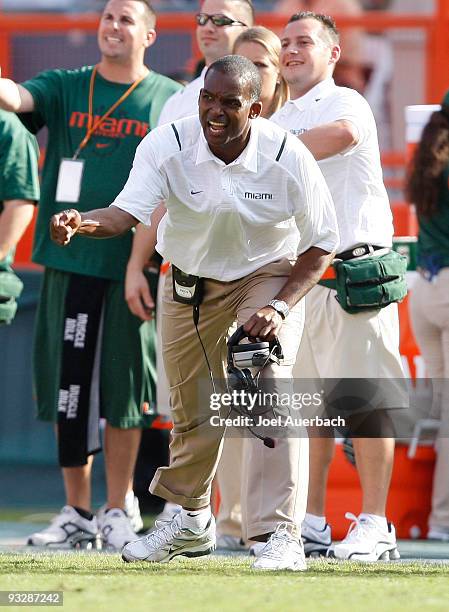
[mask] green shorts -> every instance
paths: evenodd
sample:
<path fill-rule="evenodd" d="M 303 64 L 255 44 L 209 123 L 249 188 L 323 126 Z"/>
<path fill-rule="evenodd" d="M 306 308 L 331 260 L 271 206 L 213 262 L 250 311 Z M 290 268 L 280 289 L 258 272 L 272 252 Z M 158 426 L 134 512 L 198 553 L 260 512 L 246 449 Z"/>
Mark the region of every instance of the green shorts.
<path fill-rule="evenodd" d="M 100 389 L 100 414 L 111 426 L 125 429 L 150 426 L 156 417 L 155 403 L 156 393 L 156 335 L 154 322 L 143 322 L 131 313 L 124 298 L 124 282 L 110 281 L 106 289 L 104 304 L 103 333 L 101 340 L 101 362 L 98 382 Z M 37 400 L 37 415 L 40 420 L 57 422 L 57 416 L 62 357 L 65 299 L 71 273 L 46 268 L 44 276 L 40 301 L 37 313 L 34 343 L 34 382 Z"/>

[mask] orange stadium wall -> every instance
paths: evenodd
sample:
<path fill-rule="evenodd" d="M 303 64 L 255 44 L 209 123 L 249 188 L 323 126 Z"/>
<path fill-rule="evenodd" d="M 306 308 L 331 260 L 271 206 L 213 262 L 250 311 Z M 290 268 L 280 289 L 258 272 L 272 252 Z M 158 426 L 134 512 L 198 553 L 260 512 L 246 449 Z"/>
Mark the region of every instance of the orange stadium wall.
<path fill-rule="evenodd" d="M 379 32 L 394 29 L 404 30 L 413 28 L 426 32 L 426 80 L 425 89 L 426 103 L 437 103 L 448 86 L 449 64 L 449 3 L 444 0 L 436 0 L 435 15 L 394 14 L 380 11 L 369 12 L 356 17 L 334 15 L 341 30 L 356 26 L 363 27 L 366 31 Z M 0 13 L 0 63 L 4 76 L 14 77 L 13 39 L 19 33 L 23 36 L 37 35 L 43 37 L 58 34 L 63 34 L 76 38 L 87 34 L 94 35 L 98 24 L 98 15 L 91 14 L 11 13 Z M 199 56 L 194 36 L 195 24 L 191 13 L 163 13 L 158 16 L 158 30 L 161 38 L 168 35 L 179 34 L 190 36 L 190 61 L 185 62 L 185 53 L 183 57 L 184 68 L 191 67 Z M 409 214 L 407 205 L 402 202 L 393 202 L 392 207 L 395 217 L 396 235 L 413 235 L 417 232 L 414 222 Z M 31 251 L 34 227 L 34 222 L 27 231 L 17 250 L 16 266 L 31 266 Z M 259 13 L 257 22 L 277 30 L 285 24 L 285 16 L 272 13 Z M 383 152 L 384 167 L 400 167 L 403 162 L 404 156 L 402 152 Z"/>

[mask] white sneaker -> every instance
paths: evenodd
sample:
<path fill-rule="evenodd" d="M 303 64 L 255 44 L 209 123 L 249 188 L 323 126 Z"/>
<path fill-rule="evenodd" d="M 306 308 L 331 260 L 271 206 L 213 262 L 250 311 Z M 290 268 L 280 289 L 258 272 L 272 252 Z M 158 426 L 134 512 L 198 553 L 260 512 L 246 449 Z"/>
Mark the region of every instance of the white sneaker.
<path fill-rule="evenodd" d="M 345 517 L 353 521 L 345 538 L 339 543 L 333 545 L 328 552 L 328 557 L 334 557 L 338 559 L 354 560 L 368 562 L 395 560 L 401 558 L 398 551 L 394 526 L 390 523 L 386 523 L 385 529 L 380 529 L 378 525 L 368 519 L 360 519 L 353 514 L 348 512 Z"/>
<path fill-rule="evenodd" d="M 315 557 L 326 556 L 328 550 L 332 543 L 331 532 L 331 528 L 327 522 L 323 530 L 318 530 L 313 527 L 304 520 L 301 527 L 301 533 L 302 541 L 304 546 L 305 556 L 313 558 Z"/>
<path fill-rule="evenodd" d="M 132 528 L 134 532 L 138 532 L 143 529 L 143 521 L 140 512 L 139 499 L 135 496 L 133 490 L 127 493 L 125 500 L 125 505 L 124 509 L 129 520 Z M 96 513 L 97 519 L 99 523 L 103 521 L 105 512 L 107 508 L 107 504 L 105 504 L 99 508 Z"/>
<path fill-rule="evenodd" d="M 217 535 L 216 546 L 217 549 L 229 551 L 248 551 L 248 545 L 240 538 L 235 536 L 224 534 L 220 534 L 222 535 Z"/>
<path fill-rule="evenodd" d="M 48 527 L 29 536 L 27 544 L 34 546 L 44 546 L 49 548 L 70 549 L 74 548 L 91 549 L 95 549 L 99 548 L 99 544 L 97 520 L 95 516 L 90 520 L 83 518 L 71 505 L 67 505 L 62 508 L 60 513 L 54 517 Z"/>
<path fill-rule="evenodd" d="M 301 541 L 293 537 L 287 529 L 287 523 L 281 523 L 270 537 L 268 541 L 253 565 L 253 569 L 260 570 L 269 570 L 274 571 L 278 570 L 305 571 L 307 567 L 304 553 L 304 549 Z"/>
<path fill-rule="evenodd" d="M 167 562 L 176 556 L 197 557 L 209 554 L 215 550 L 216 541 L 215 532 L 215 520 L 213 514 L 205 529 L 199 533 L 182 527 L 180 512 L 170 520 L 166 522 L 158 521 L 155 530 L 142 538 L 126 545 L 122 551 L 122 559 L 126 562 L 144 561 L 153 562 Z"/>
<path fill-rule="evenodd" d="M 162 512 L 157 515 L 155 519 L 155 523 L 163 521 L 161 522 L 171 521 L 176 514 L 180 513 L 182 508 L 180 505 L 170 502 L 166 502 L 162 511 Z"/>
<path fill-rule="evenodd" d="M 439 527 L 432 527 L 428 530 L 427 539 L 437 541 L 445 542 L 449 542 L 449 528 Z"/>
<path fill-rule="evenodd" d="M 132 527 L 129 519 L 125 512 L 120 508 L 113 508 L 103 513 L 99 521 L 99 527 L 104 549 L 111 551 L 120 551 L 124 546 L 138 537 Z"/>

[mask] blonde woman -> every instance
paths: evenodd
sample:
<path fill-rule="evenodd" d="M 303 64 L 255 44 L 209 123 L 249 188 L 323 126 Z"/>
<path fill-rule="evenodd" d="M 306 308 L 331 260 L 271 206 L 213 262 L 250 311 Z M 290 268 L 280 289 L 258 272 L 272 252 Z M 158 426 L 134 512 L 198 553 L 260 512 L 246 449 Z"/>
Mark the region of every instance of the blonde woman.
<path fill-rule="evenodd" d="M 234 44 L 233 53 L 243 56 L 251 60 L 259 70 L 262 80 L 262 89 L 261 100 L 263 105 L 262 114 L 263 118 L 268 118 L 283 106 L 289 97 L 287 84 L 280 74 L 280 69 L 279 58 L 281 47 L 280 40 L 276 34 L 270 30 L 262 26 L 257 26 L 243 31 L 236 40 Z"/>
<path fill-rule="evenodd" d="M 243 550 L 247 548 L 245 524 L 242 527 L 242 514 L 244 523 L 245 512 L 242 508 L 248 489 L 246 481 L 246 469 L 248 453 L 248 444 L 254 442 L 239 437 L 235 438 L 231 436 L 224 441 L 223 451 L 217 474 L 221 501 L 217 522 L 217 548 L 228 550 Z M 289 96 L 287 84 L 280 74 L 279 58 L 281 47 L 280 39 L 273 31 L 261 26 L 244 29 L 235 42 L 232 53 L 249 58 L 259 70 L 262 80 L 261 102 L 263 106 L 262 111 L 262 117 L 268 118 L 284 105 Z"/>

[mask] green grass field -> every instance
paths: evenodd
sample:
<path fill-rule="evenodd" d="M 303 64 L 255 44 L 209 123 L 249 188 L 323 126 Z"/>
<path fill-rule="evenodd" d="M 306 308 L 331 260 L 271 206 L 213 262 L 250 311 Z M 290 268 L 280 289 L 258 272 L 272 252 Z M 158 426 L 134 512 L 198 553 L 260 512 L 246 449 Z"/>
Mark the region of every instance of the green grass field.
<path fill-rule="evenodd" d="M 191 560 L 178 559 L 166 565 L 126 564 L 116 555 L 94 553 L 42 554 L 2 553 L 0 557 L 0 590 L 62 590 L 64 594 L 64 609 L 85 612 L 96 610 L 117 612 L 160 611 L 186 612 L 221 611 L 312 611 L 331 610 L 335 612 L 447 611 L 449 607 L 449 565 L 422 562 L 366 565 L 322 560 L 311 562 L 307 573 L 261 573 L 252 571 L 250 559 L 239 557 L 214 557 Z"/>

